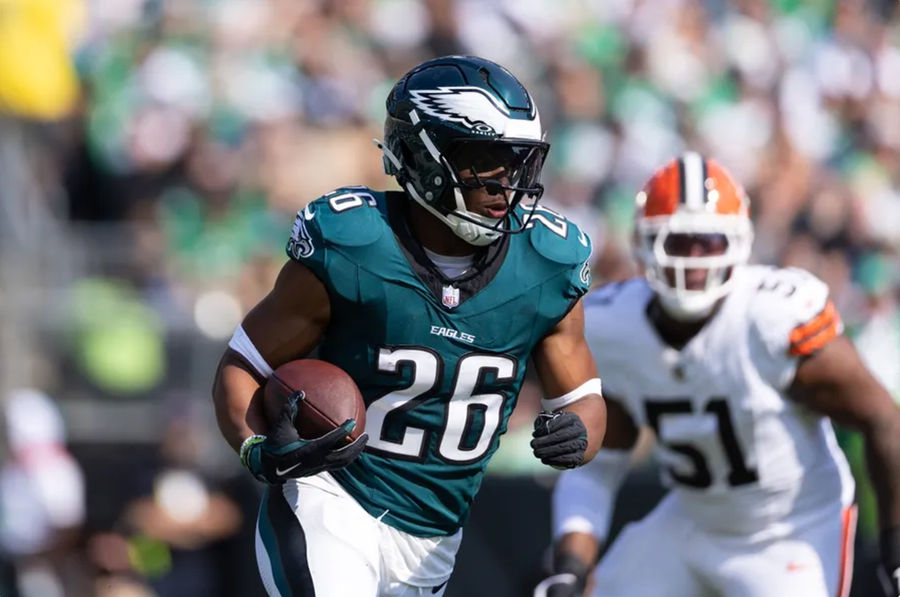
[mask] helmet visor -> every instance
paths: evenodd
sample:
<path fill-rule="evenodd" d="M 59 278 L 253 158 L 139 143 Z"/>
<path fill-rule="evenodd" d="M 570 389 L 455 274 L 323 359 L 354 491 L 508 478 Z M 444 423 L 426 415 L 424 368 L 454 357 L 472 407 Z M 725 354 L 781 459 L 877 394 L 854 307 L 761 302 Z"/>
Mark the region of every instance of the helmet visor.
<path fill-rule="evenodd" d="M 456 179 L 457 186 L 464 188 L 492 187 L 512 191 L 517 191 L 525 195 L 535 195 L 541 193 L 540 176 L 549 145 L 539 141 L 477 140 L 466 139 L 452 142 L 445 155 L 448 163 Z"/>
<path fill-rule="evenodd" d="M 724 255 L 728 249 L 728 236 L 721 233 L 670 233 L 664 238 L 663 249 L 667 255 L 674 257 L 702 257 Z"/>

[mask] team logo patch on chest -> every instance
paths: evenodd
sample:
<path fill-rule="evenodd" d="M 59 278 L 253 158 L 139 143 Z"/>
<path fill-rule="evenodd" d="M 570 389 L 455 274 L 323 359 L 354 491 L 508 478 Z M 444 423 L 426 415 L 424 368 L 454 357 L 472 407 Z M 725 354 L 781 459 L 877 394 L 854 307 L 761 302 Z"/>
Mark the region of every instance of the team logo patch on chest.
<path fill-rule="evenodd" d="M 442 291 L 442 304 L 446 307 L 451 309 L 457 307 L 460 302 L 460 294 L 459 289 L 451 285 L 444 285 Z"/>

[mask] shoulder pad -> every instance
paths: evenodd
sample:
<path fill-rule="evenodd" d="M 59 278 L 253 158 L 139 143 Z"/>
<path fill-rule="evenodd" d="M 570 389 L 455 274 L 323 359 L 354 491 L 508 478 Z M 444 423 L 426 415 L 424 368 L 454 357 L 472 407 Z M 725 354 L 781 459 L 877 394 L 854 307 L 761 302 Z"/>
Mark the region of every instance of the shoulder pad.
<path fill-rule="evenodd" d="M 558 213 L 550 209 L 538 205 L 530 215 L 531 208 L 527 206 L 522 206 L 516 209 L 521 210 L 521 216 L 527 220 L 525 227 L 531 243 L 535 250 L 544 257 L 554 262 L 566 265 L 575 265 L 583 263 L 591 256 L 591 242 L 587 235 L 574 224 Z"/>
<path fill-rule="evenodd" d="M 343 187 L 314 200 L 298 213 L 297 219 L 303 218 L 307 222 L 315 220 L 323 240 L 333 245 L 356 247 L 372 244 L 380 238 L 385 228 L 385 223 L 378 208 L 379 201 L 383 201 L 383 193 L 377 192 L 365 187 Z"/>
<path fill-rule="evenodd" d="M 645 295 L 650 292 L 645 280 L 642 276 L 625 279 L 606 283 L 593 289 L 585 296 L 584 303 L 585 309 L 602 309 L 617 306 L 622 303 L 633 306 L 641 295 Z"/>
<path fill-rule="evenodd" d="M 770 314 L 769 308 L 773 307 L 783 317 L 796 323 L 804 322 L 818 314 L 826 305 L 829 292 L 828 286 L 814 275 L 802 269 L 792 267 L 786 268 L 765 267 L 760 269 L 760 279 L 756 285 L 757 299 L 760 308 Z"/>
<path fill-rule="evenodd" d="M 620 387 L 622 383 L 619 379 L 623 374 L 616 363 L 629 355 L 640 354 L 653 349 L 640 343 L 646 335 L 635 331 L 647 327 L 648 323 L 644 314 L 646 305 L 652 295 L 652 291 L 643 276 L 610 283 L 591 290 L 583 299 L 585 324 L 584 335 L 592 354 L 600 369 L 604 382 L 611 381 L 610 389 Z"/>
<path fill-rule="evenodd" d="M 797 268 L 760 268 L 760 276 L 755 288 L 756 296 L 754 301 L 753 318 L 757 332 L 773 354 L 787 354 L 791 356 L 802 356 L 811 354 L 842 332 L 843 328 L 839 314 L 829 299 L 829 290 L 827 285 L 811 273 Z"/>
<path fill-rule="evenodd" d="M 624 335 L 630 335 L 630 331 L 638 320 L 643 320 L 645 307 L 650 298 L 652 291 L 643 277 L 635 277 L 629 279 L 611 282 L 595 288 L 586 294 L 583 301 L 586 322 L 590 322 L 590 327 L 596 328 L 593 332 L 605 337 L 614 337 L 623 330 Z"/>

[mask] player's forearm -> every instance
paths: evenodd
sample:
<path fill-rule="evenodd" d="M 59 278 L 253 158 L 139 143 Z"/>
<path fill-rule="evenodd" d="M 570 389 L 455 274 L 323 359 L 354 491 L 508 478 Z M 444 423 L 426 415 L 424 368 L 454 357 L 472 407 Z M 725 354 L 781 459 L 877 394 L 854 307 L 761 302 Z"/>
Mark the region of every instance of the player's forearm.
<path fill-rule="evenodd" d="M 565 534 L 557 540 L 554 551 L 554 562 L 558 563 L 568 557 L 573 557 L 589 569 L 593 567 L 598 555 L 600 545 L 596 538 L 593 534 L 580 532 L 571 532 Z"/>
<path fill-rule="evenodd" d="M 900 412 L 895 408 L 892 413 L 875 421 L 865 429 L 867 463 L 869 476 L 877 497 L 881 529 L 900 528 Z"/>
<path fill-rule="evenodd" d="M 264 434 L 267 428 L 261 399 L 256 398 L 261 392 L 260 383 L 244 364 L 229 351 L 220 362 L 214 381 L 212 392 L 218 426 L 224 438 L 237 453 L 243 441 L 248 437 L 255 434 Z"/>
<path fill-rule="evenodd" d="M 579 416 L 586 428 L 588 437 L 588 445 L 585 451 L 584 462 L 592 460 L 602 446 L 606 430 L 606 423 L 607 415 L 605 402 L 603 398 L 597 395 L 588 395 L 581 399 L 561 409 L 561 410 L 573 412 Z"/>

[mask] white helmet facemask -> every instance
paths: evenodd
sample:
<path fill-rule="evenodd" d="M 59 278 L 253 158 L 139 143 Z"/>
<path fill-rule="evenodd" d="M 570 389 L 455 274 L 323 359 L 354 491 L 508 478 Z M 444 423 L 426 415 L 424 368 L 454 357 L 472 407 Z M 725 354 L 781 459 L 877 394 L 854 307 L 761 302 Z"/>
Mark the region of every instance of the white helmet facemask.
<path fill-rule="evenodd" d="M 678 211 L 674 214 L 642 218 L 637 225 L 637 255 L 645 266 L 648 281 L 666 312 L 677 319 L 694 320 L 709 316 L 718 301 L 730 291 L 734 279 L 733 269 L 749 261 L 753 236 L 751 220 L 745 215 L 739 215 Z M 679 242 L 686 239 L 701 245 L 708 241 L 717 248 L 702 255 L 691 255 L 678 247 Z M 689 282 L 689 270 L 705 270 L 705 285 L 698 289 Z"/>

